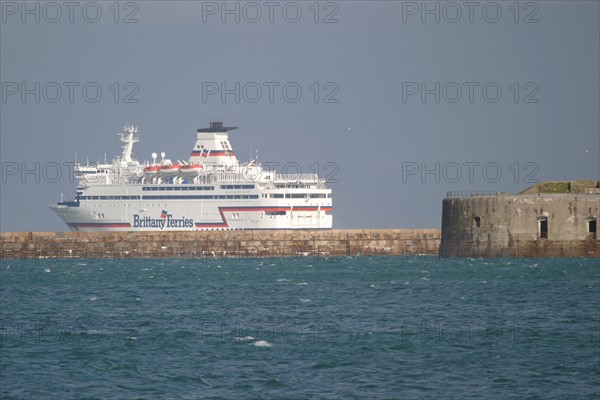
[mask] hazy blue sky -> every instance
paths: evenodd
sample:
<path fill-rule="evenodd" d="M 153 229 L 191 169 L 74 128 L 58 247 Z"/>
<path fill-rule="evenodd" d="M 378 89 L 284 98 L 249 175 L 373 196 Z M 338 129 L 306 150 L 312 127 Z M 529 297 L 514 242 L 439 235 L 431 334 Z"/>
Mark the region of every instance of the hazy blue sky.
<path fill-rule="evenodd" d="M 535 180 L 598 179 L 600 174 L 599 70 L 600 1 L 584 1 L 486 2 L 469 3 L 423 2 L 377 1 L 300 2 L 228 2 L 225 11 L 221 2 L 163 1 L 141 2 L 89 2 L 57 3 L 3 1 L 0 33 L 2 97 L 0 119 L 2 176 L 0 214 L 2 231 L 40 231 L 67 230 L 62 221 L 47 207 L 49 203 L 74 196 L 75 184 L 69 180 L 69 165 L 77 148 L 79 161 L 98 161 L 121 152 L 116 134 L 128 123 L 138 124 L 141 141 L 133 150 L 139 160 L 149 159 L 152 151 L 165 151 L 171 159 L 188 158 L 197 129 L 216 119 L 240 128 L 229 137 L 240 160 L 247 161 L 258 144 L 261 162 L 296 162 L 307 172 L 318 163 L 321 175 L 333 174 L 334 228 L 387 228 L 440 227 L 442 202 L 447 191 L 521 191 Z M 229 90 L 222 99 L 221 86 Z"/>

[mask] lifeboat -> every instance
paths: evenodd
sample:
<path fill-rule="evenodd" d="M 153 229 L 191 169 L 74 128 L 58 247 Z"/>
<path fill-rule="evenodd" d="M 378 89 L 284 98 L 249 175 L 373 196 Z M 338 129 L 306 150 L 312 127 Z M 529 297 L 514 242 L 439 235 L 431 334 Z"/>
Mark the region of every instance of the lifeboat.
<path fill-rule="evenodd" d="M 181 165 L 177 164 L 172 164 L 170 165 L 163 165 L 158 168 L 158 171 L 162 177 L 167 178 L 172 178 L 178 175 L 180 170 Z"/>
<path fill-rule="evenodd" d="M 195 164 L 181 165 L 180 170 L 179 170 L 181 175 L 184 176 L 195 176 L 201 173 L 203 169 L 202 165 L 198 163 Z"/>
<path fill-rule="evenodd" d="M 152 166 L 148 166 L 143 169 L 145 175 L 148 176 L 156 176 L 156 175 L 158 172 L 159 166 L 157 165 L 150 165 Z"/>

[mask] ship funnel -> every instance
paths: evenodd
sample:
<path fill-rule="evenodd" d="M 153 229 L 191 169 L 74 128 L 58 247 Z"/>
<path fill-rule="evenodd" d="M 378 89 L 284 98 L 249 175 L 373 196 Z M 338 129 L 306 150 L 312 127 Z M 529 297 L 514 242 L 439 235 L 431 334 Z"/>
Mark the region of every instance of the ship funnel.
<path fill-rule="evenodd" d="M 188 162 L 192 164 L 200 162 L 206 164 L 230 166 L 237 165 L 238 161 L 232 148 L 228 138 L 228 132 L 237 129 L 237 127 L 232 127 L 224 126 L 222 121 L 210 121 L 210 128 L 205 128 L 197 129 L 197 137 Z"/>

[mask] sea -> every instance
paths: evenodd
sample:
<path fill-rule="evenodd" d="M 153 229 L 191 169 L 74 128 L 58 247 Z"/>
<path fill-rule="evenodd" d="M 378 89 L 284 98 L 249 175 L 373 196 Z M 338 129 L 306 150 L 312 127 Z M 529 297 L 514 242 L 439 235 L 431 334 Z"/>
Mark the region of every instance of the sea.
<path fill-rule="evenodd" d="M 157 259 L 2 260 L 0 271 L 0 399 L 13 399 L 595 399 L 600 398 L 600 259 L 441 259 L 432 256 L 372 257 L 358 255 L 351 257 L 332 257 Z"/>

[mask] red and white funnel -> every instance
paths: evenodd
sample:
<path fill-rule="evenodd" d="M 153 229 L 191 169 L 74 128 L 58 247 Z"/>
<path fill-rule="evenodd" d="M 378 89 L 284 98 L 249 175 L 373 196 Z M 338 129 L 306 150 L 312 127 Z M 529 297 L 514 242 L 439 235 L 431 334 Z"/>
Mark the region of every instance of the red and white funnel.
<path fill-rule="evenodd" d="M 228 139 L 228 131 L 237 129 L 237 127 L 224 127 L 222 122 L 210 122 L 210 128 L 197 129 L 197 139 L 188 162 L 191 164 L 199 162 L 209 165 L 222 165 L 229 166 L 239 164 Z"/>

